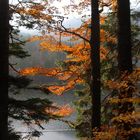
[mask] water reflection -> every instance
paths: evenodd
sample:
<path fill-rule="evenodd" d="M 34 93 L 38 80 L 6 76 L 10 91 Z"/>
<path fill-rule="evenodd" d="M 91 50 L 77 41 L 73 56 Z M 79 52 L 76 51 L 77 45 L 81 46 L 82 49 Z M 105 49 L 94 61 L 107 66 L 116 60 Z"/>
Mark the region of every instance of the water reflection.
<path fill-rule="evenodd" d="M 65 124 L 58 121 L 50 120 L 46 125 L 45 123 L 43 127 L 46 129 L 42 130 L 40 127 L 40 129 L 37 127 L 33 125 L 32 125 L 29 127 L 25 126 L 22 121 L 13 120 L 13 125 L 16 131 L 20 133 L 21 132 L 23 137 L 27 135 L 25 134 L 29 134 L 25 132 L 31 132 L 31 131 L 33 128 L 38 130 L 38 131 L 42 132 L 42 134 L 39 138 L 37 137 L 32 137 L 32 140 L 82 140 L 76 136 L 76 133 L 74 129 L 73 130 L 69 130 L 71 129 Z M 26 140 L 28 139 L 23 139 Z"/>
<path fill-rule="evenodd" d="M 81 139 L 77 138 L 75 132 L 71 131 L 67 131 L 69 132 L 49 132 L 43 133 L 45 134 L 41 136 L 39 140 L 79 140 Z"/>

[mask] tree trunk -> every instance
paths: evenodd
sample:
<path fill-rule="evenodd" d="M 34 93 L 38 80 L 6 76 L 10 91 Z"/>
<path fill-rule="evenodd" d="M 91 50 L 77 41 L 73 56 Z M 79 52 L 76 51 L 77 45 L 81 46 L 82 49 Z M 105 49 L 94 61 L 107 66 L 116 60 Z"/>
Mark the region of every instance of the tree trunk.
<path fill-rule="evenodd" d="M 0 140 L 8 140 L 8 130 L 7 126 L 8 106 L 8 44 L 9 40 L 8 35 L 9 37 L 9 32 L 8 9 L 8 0 L 0 0 L 0 94 L 1 92 L 0 99 Z"/>
<path fill-rule="evenodd" d="M 98 10 L 99 4 L 99 0 L 91 0 L 91 26 L 91 40 L 90 44 L 91 48 L 91 81 L 91 87 L 92 105 L 92 129 L 96 128 L 100 128 L 101 122 L 101 100 L 100 102 L 101 91 L 100 86 L 101 88 L 100 77 L 100 29 L 99 12 L 99 8 Z"/>
<path fill-rule="evenodd" d="M 132 57 L 131 50 L 132 46 L 131 39 L 131 30 L 130 13 L 130 4 L 129 0 L 117 0 L 118 10 L 117 14 L 118 18 L 118 64 L 120 75 L 121 77 L 125 72 L 125 76 L 129 75 L 132 71 L 133 70 L 132 63 Z M 121 114 L 132 113 L 133 109 L 133 104 L 129 102 L 124 102 L 126 103 L 120 103 L 119 106 L 119 114 Z M 124 89 L 120 90 L 120 92 L 118 96 L 119 99 L 128 98 L 132 98 L 132 95 L 133 91 L 130 86 L 132 85 L 131 81 L 128 81 L 128 89 Z M 118 125 L 125 131 L 131 131 L 132 126 L 130 123 L 123 121 L 125 122 L 120 122 L 122 123 Z M 126 139 L 132 139 L 132 135 L 128 134 L 129 135 L 125 134 L 127 135 L 121 136 L 124 137 Z M 121 80 L 123 80 L 122 78 Z"/>
<path fill-rule="evenodd" d="M 120 72 L 122 72 L 126 71 L 131 73 L 132 71 L 132 60 L 131 49 L 132 45 L 131 40 L 131 31 L 130 14 L 130 4 L 129 0 L 117 0 L 118 4 L 118 64 Z"/>

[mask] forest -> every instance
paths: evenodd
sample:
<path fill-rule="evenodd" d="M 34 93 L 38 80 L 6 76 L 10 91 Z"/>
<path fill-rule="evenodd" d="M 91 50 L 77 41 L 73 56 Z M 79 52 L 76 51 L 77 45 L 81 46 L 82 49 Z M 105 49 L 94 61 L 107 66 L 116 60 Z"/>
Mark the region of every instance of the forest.
<path fill-rule="evenodd" d="M 0 94 L 0 140 L 140 140 L 140 0 L 0 0 Z"/>

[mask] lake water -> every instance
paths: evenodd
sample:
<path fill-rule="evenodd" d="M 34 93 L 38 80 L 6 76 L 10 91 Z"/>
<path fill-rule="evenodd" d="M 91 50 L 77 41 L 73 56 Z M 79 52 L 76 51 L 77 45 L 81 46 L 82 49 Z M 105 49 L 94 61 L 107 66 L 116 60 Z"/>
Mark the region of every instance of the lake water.
<path fill-rule="evenodd" d="M 48 123 L 43 125 L 43 127 L 46 129 L 44 130 L 37 128 L 40 132 L 41 130 L 43 135 L 37 139 L 38 140 L 80 140 L 80 138 L 78 138 L 77 139 L 75 130 L 68 130 L 70 129 L 68 125 L 62 122 L 53 120 L 50 120 Z M 23 99 L 23 100 L 31 98 L 46 98 L 60 105 L 69 104 L 72 106 L 72 102 L 77 99 L 71 92 L 66 93 L 61 96 L 57 96 L 52 94 L 48 95 L 45 95 L 44 93 L 37 91 L 29 90 L 25 90 L 21 92 L 23 93 L 15 96 L 16 99 Z M 35 126 L 27 127 L 26 126 L 26 125 L 19 121 L 13 121 L 15 129 L 18 132 L 30 132 L 31 130 L 31 128 L 35 128 Z M 63 118 L 65 119 L 73 121 L 77 120 L 76 119 L 76 113 L 73 113 L 71 116 Z M 36 139 L 37 138 L 33 138 L 33 140 L 36 140 Z"/>

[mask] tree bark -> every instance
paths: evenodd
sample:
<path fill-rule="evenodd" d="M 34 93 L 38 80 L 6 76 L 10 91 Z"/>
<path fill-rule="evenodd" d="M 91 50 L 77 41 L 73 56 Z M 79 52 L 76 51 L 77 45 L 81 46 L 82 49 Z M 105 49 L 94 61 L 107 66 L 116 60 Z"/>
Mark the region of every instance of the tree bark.
<path fill-rule="evenodd" d="M 8 39 L 9 33 L 9 28 L 8 13 L 8 0 L 0 0 L 0 94 L 1 92 L 0 99 L 0 140 L 8 140 L 8 128 L 7 124 L 8 112 L 8 47 L 9 37 Z"/>
<path fill-rule="evenodd" d="M 131 30 L 130 13 L 130 4 L 129 0 L 117 0 L 118 9 L 117 13 L 118 19 L 118 65 L 120 74 L 120 78 L 124 72 L 126 77 L 133 71 L 132 62 L 132 57 L 131 50 L 132 46 L 131 39 Z M 126 101 L 125 103 L 119 103 L 119 114 L 121 114 L 132 113 L 133 109 L 133 104 L 129 102 Z M 121 89 L 119 94 L 118 96 L 119 99 L 128 98 L 132 98 L 132 96 L 133 90 L 131 89 L 132 83 L 131 81 L 128 81 L 128 84 L 127 84 L 129 88 L 127 89 Z M 131 123 L 130 123 L 123 121 L 125 122 L 118 123 L 119 127 L 122 127 L 120 128 L 124 130 L 122 131 L 131 131 L 132 126 Z M 125 133 L 123 137 L 126 139 L 132 139 L 132 135 L 131 134 L 125 135 Z M 123 77 L 121 80 L 123 81 Z"/>
<path fill-rule="evenodd" d="M 101 100 L 100 102 L 101 91 L 100 86 L 101 88 L 100 77 L 100 29 L 99 12 L 99 8 L 98 10 L 99 4 L 99 0 L 91 0 L 91 40 L 90 44 L 91 48 L 91 81 L 91 87 L 92 105 L 92 129 L 96 128 L 100 128 L 101 122 Z"/>
<path fill-rule="evenodd" d="M 131 30 L 130 13 L 130 4 L 129 0 L 117 0 L 118 6 L 118 64 L 120 72 L 122 72 L 126 71 L 131 73 L 132 71 L 132 59 L 131 50 L 132 46 L 131 39 Z"/>

